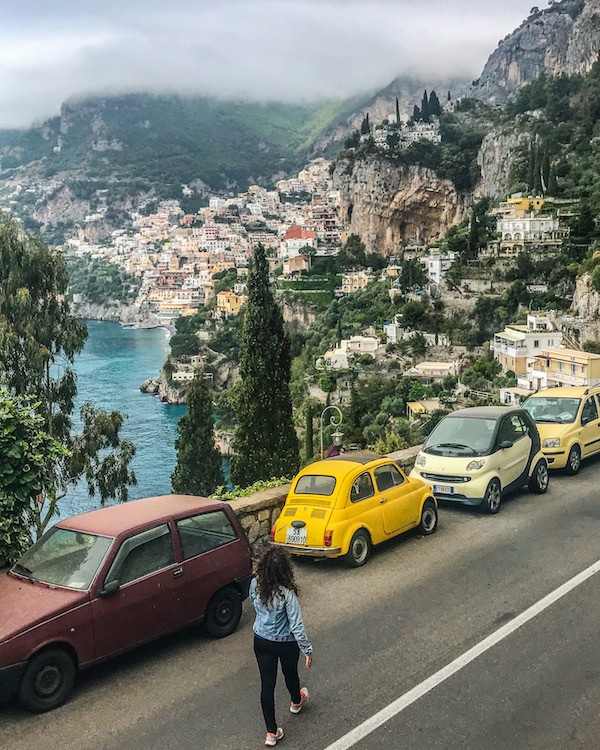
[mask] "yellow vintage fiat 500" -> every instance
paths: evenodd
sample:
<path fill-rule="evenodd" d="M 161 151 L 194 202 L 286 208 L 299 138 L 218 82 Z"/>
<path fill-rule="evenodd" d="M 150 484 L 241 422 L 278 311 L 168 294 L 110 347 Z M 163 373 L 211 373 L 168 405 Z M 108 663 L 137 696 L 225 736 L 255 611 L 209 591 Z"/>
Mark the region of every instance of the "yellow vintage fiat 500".
<path fill-rule="evenodd" d="M 598 396 L 600 395 L 600 386 L 592 388 L 580 387 L 566 387 L 545 389 L 534 394 L 522 406 L 527 410 L 536 423 L 542 442 L 542 450 L 551 469 L 565 469 L 566 473 L 573 475 L 578 473 L 582 460 L 600 452 L 600 425 Z"/>
<path fill-rule="evenodd" d="M 271 541 L 295 554 L 319 557 L 342 557 L 349 567 L 359 567 L 367 562 L 373 545 L 416 527 L 424 535 L 432 534 L 437 528 L 437 504 L 429 487 L 418 479 L 408 478 L 393 460 L 367 452 L 349 452 L 339 456 L 319 461 L 304 468 L 295 478 L 281 514 L 271 530 Z"/>

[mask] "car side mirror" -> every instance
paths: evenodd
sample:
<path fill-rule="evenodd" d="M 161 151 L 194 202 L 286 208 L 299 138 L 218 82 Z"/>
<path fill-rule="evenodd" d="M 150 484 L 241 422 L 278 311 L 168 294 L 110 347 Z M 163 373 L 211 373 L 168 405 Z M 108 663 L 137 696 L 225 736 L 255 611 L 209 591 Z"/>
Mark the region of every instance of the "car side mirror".
<path fill-rule="evenodd" d="M 511 448 L 513 446 L 513 442 L 509 440 L 503 440 L 499 445 L 500 449 L 502 449 L 502 450 Z"/>
<path fill-rule="evenodd" d="M 120 588 L 120 584 L 118 580 L 112 580 L 103 587 L 99 592 L 99 596 L 104 598 L 109 597 L 115 594 Z"/>

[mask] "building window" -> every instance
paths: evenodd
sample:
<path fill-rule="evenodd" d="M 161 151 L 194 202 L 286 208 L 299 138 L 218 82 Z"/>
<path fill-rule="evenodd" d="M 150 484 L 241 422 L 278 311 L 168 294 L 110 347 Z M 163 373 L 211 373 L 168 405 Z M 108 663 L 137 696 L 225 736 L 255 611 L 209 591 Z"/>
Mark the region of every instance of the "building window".
<path fill-rule="evenodd" d="M 563 372 L 563 363 L 561 362 L 559 362 L 558 365 L 559 372 Z"/>
<path fill-rule="evenodd" d="M 572 364 L 571 367 L 571 374 L 575 375 L 576 373 L 576 365 Z"/>
<path fill-rule="evenodd" d="M 534 348 L 539 348 L 540 344 L 539 345 L 539 340 L 534 340 Z"/>

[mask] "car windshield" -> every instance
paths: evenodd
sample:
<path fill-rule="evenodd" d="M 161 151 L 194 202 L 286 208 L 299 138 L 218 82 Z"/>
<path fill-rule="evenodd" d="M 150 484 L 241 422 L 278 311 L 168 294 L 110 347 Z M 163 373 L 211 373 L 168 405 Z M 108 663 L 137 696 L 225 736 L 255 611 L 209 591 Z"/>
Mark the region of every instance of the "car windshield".
<path fill-rule="evenodd" d="M 571 423 L 575 421 L 581 401 L 582 400 L 575 398 L 543 397 L 531 397 L 522 405 L 529 413 L 536 423 Z"/>
<path fill-rule="evenodd" d="M 336 484 L 336 480 L 333 476 L 319 475 L 303 475 L 298 481 L 295 488 L 295 494 L 321 495 L 328 496 L 332 495 Z"/>
<path fill-rule="evenodd" d="M 12 568 L 13 572 L 28 578 L 53 585 L 83 590 L 88 589 L 113 540 L 109 538 L 89 533 L 60 528 L 55 526 L 43 535 L 19 560 Z"/>
<path fill-rule="evenodd" d="M 439 422 L 425 442 L 424 452 L 439 455 L 454 456 L 487 455 L 490 451 L 496 423 L 496 419 L 486 419 L 470 417 L 446 417 Z"/>

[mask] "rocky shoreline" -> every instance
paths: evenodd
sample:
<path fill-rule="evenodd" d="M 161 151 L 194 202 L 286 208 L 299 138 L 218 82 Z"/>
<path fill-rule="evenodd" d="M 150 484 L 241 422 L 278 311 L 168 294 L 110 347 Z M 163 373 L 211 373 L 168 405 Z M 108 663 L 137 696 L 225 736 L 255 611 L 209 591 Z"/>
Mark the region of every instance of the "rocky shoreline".
<path fill-rule="evenodd" d="M 99 304 L 74 300 L 72 307 L 74 313 L 79 317 L 86 320 L 93 320 L 119 323 L 124 326 L 134 326 L 141 329 L 147 329 L 161 327 L 171 328 L 153 312 L 149 310 L 147 305 L 138 306 L 131 304 L 124 304 L 117 302 L 108 302 Z"/>
<path fill-rule="evenodd" d="M 140 385 L 140 392 L 152 395 L 157 395 L 161 401 L 165 403 L 178 405 L 186 403 L 187 388 L 185 386 L 175 387 L 168 383 L 162 369 L 158 377 L 149 378 Z"/>

